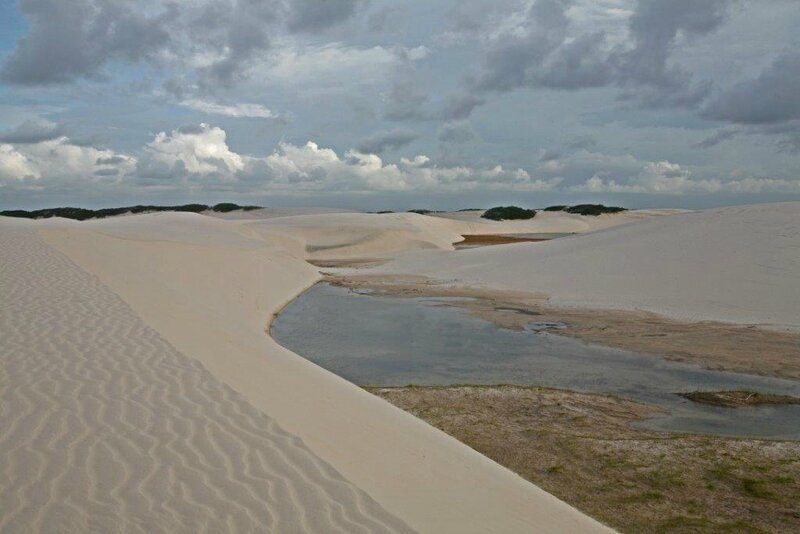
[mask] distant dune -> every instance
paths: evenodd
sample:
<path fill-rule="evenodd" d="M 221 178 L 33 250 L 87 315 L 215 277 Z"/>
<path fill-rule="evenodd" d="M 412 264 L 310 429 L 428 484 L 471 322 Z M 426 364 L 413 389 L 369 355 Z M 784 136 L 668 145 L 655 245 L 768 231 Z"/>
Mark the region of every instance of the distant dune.
<path fill-rule="evenodd" d="M 554 303 L 587 307 L 646 310 L 683 320 L 708 320 L 759 325 L 773 329 L 799 330 L 800 323 L 800 202 L 721 208 L 654 218 L 591 233 L 541 243 L 504 245 L 461 251 L 457 254 L 429 253 L 406 256 L 379 268 L 379 272 L 415 273 L 446 280 L 454 284 L 478 284 L 492 287 L 548 294 Z"/>

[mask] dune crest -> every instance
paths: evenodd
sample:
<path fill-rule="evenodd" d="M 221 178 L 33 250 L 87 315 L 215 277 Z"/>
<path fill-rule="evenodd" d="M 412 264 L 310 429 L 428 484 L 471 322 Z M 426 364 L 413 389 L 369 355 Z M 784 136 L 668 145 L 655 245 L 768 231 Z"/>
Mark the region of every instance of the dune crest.
<path fill-rule="evenodd" d="M 33 225 L 2 226 L 0 246 L 4 252 L 0 266 L 2 280 L 0 389 L 2 396 L 0 447 L 0 532 L 60 531 L 83 532 L 247 532 L 268 530 L 278 532 L 411 532 L 410 528 L 309 450 L 299 438 L 283 430 L 273 419 L 253 407 L 244 397 L 215 378 L 195 360 L 180 353 L 139 318 L 117 295 L 37 237 Z"/>

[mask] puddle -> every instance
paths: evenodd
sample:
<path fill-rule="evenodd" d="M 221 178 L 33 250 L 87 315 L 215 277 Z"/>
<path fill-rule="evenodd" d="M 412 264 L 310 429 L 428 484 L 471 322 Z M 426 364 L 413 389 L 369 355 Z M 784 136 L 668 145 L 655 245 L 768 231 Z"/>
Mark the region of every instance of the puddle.
<path fill-rule="evenodd" d="M 662 430 L 783 439 L 800 439 L 800 406 L 772 405 L 732 409 L 693 403 L 677 395 L 683 391 L 736 389 L 800 396 L 800 382 L 738 373 L 705 370 L 695 365 L 669 361 L 659 357 L 600 346 L 548 333 L 565 325 L 532 321 L 525 331 L 511 331 L 470 315 L 457 307 L 445 306 L 440 298 L 398 298 L 361 294 L 326 284 L 317 284 L 286 307 L 273 323 L 272 336 L 282 345 L 327 369 L 357 384 L 394 386 L 401 385 L 495 384 L 502 383 L 545 386 L 580 391 L 615 395 L 658 405 L 666 410 L 666 414 L 642 422 L 638 426 Z"/>

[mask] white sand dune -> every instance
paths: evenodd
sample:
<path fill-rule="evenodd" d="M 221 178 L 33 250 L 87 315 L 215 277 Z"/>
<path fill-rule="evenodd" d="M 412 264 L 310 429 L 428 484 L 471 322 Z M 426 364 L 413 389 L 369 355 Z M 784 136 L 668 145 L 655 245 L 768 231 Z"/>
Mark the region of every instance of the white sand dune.
<path fill-rule="evenodd" d="M 542 243 L 505 245 L 448 253 L 439 252 L 411 254 L 378 268 L 376 272 L 415 273 L 446 280 L 456 284 L 476 285 L 547 294 L 556 303 L 598 308 L 641 309 L 688 321 L 707 320 L 760 325 L 768 328 L 800 330 L 800 203 L 795 202 L 723 208 L 656 218 L 596 232 Z"/>
<path fill-rule="evenodd" d="M 373 214 L 349 213 L 303 214 L 246 222 L 247 227 L 272 242 L 278 242 L 298 256 L 307 259 L 389 258 L 412 250 L 453 250 L 452 244 L 462 240 L 462 235 L 473 234 L 566 233 L 581 233 L 674 213 L 683 210 L 634 210 L 623 213 L 589 217 L 561 212 L 539 212 L 534 219 L 523 221 L 493 221 L 480 218 L 480 212 L 439 213 L 429 216 L 412 213 Z"/>
<path fill-rule="evenodd" d="M 277 532 L 406 532 L 412 529 L 384 509 L 265 414 L 212 375 L 195 360 L 180 353 L 138 317 L 118 296 L 40 239 L 31 226 L 3 227 L 0 236 L 3 305 L 0 311 L 2 357 L 0 433 L 0 532 L 249 532 L 270 529 Z"/>
<path fill-rule="evenodd" d="M 598 216 L 583 216 L 560 211 L 556 212 L 538 211 L 534 218 L 527 220 L 493 221 L 481 218 L 482 211 L 436 213 L 431 216 L 459 222 L 453 228 L 463 234 L 495 234 L 534 233 L 584 233 L 619 225 L 651 218 L 687 212 L 686 210 L 672 209 L 649 209 L 647 210 L 631 210 L 614 214 L 605 214 Z"/>
<path fill-rule="evenodd" d="M 3 307 L 0 313 L 0 429 L 0 531 L 180 531 L 371 532 L 416 530 L 426 532 L 595 532 L 606 528 L 448 436 L 277 345 L 264 333 L 269 317 L 320 276 L 303 258 L 328 250 L 332 254 L 386 254 L 401 240 L 405 248 L 448 247 L 455 232 L 444 224 L 406 215 L 385 219 L 376 238 L 357 214 L 307 215 L 262 221 L 229 221 L 192 214 L 162 213 L 80 223 L 60 220 L 25 222 L 0 218 L 0 279 Z M 337 225 L 347 237 L 337 242 Z"/>

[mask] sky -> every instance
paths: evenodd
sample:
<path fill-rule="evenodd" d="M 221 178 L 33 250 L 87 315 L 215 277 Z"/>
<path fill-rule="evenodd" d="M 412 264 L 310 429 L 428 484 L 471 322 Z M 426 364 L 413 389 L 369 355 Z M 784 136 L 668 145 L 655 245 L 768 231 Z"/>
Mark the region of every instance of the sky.
<path fill-rule="evenodd" d="M 796 0 L 74 0 L 0 0 L 0 208 L 105 207 L 140 203 L 235 202 L 273 206 L 332 206 L 366 210 L 453 209 L 509 204 L 537 207 L 588 202 L 638 207 L 705 207 L 800 199 L 800 3 Z"/>

